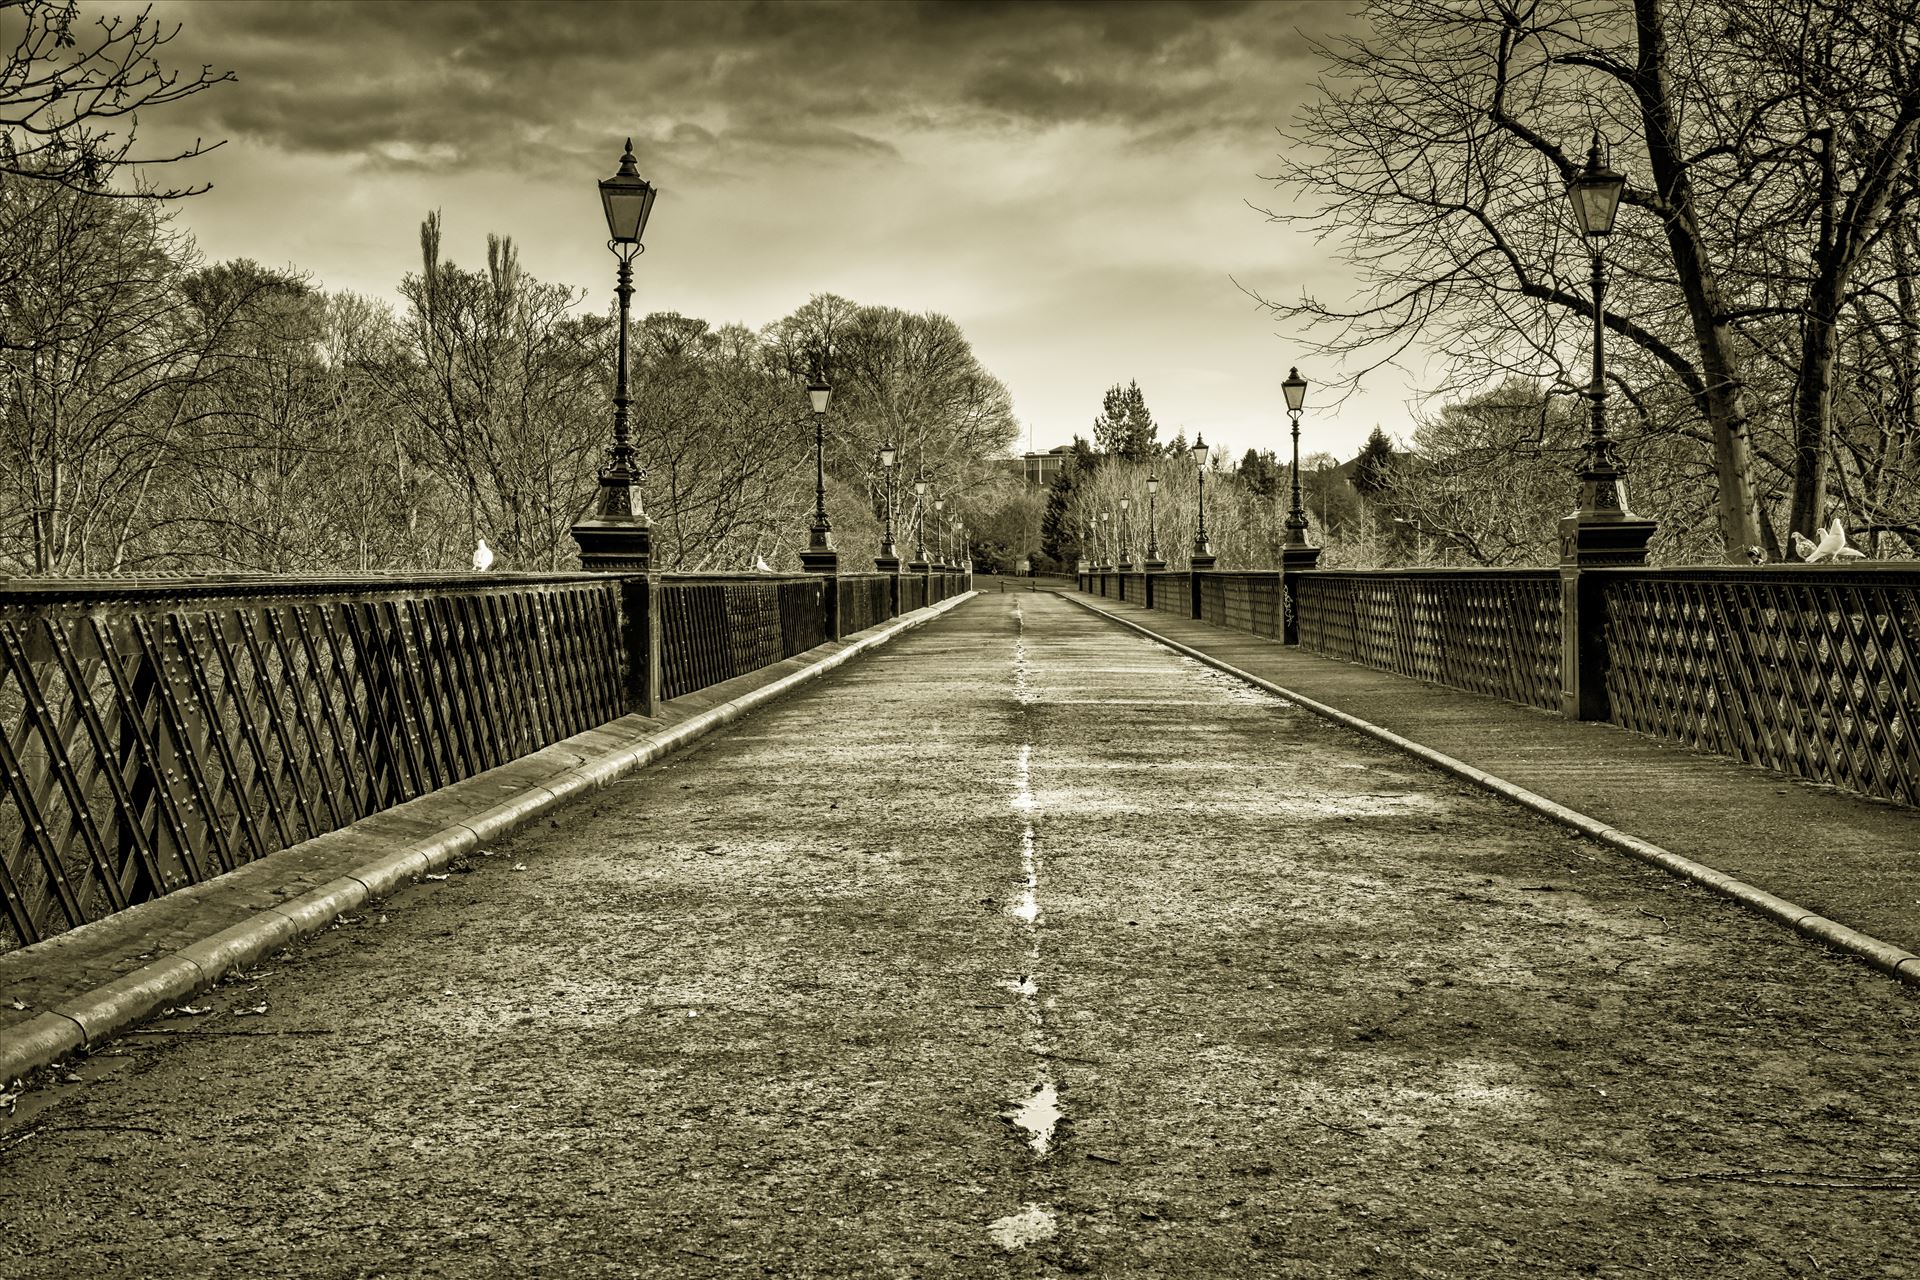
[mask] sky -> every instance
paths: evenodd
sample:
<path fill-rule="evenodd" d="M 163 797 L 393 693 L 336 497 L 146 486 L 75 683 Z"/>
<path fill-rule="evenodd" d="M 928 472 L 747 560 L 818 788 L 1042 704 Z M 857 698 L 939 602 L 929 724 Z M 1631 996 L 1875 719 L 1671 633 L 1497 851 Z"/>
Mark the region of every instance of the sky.
<path fill-rule="evenodd" d="M 1290 198 L 1266 179 L 1295 110 L 1313 93 L 1319 62 L 1310 45 L 1354 29 L 1346 0 L 1192 4 L 869 0 L 773 3 L 278 3 L 271 0 L 191 0 L 154 6 L 183 29 L 168 51 L 174 64 L 234 71 L 234 81 L 149 114 L 140 135 L 155 146 L 193 135 L 226 142 L 178 175 L 215 184 L 180 208 L 204 255 L 301 268 L 319 285 L 393 299 L 402 274 L 418 268 L 418 225 L 429 210 L 442 211 L 449 259 L 479 266 L 489 232 L 512 237 L 533 274 L 585 290 L 595 310 L 610 302 L 615 267 L 594 182 L 613 173 L 629 135 L 642 173 L 661 189 L 636 267 L 635 313 L 663 310 L 759 328 L 821 293 L 953 317 L 1009 392 L 1039 451 L 1088 433 L 1107 387 L 1137 379 L 1166 439 L 1179 429 L 1233 449 L 1289 447 L 1279 385 L 1296 362 L 1310 382 L 1334 379 L 1249 296 L 1346 295 L 1345 271 L 1332 247 L 1266 220 Z M 1408 383 L 1392 370 L 1337 406 L 1308 399 L 1301 450 L 1352 457 L 1375 423 L 1402 437 L 1411 430 Z"/>

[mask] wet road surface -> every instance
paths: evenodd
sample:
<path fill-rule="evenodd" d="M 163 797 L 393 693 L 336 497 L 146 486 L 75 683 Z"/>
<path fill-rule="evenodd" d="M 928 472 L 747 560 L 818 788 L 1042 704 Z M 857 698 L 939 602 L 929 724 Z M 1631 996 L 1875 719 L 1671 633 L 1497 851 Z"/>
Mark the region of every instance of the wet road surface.
<path fill-rule="evenodd" d="M 0 1276 L 1173 1276 L 1904 1275 L 1920 1255 L 1919 1001 L 1891 981 L 1045 595 L 984 597 L 434 883 L 410 890 L 75 1065 L 71 1080 L 27 1095 L 0 1133 Z"/>

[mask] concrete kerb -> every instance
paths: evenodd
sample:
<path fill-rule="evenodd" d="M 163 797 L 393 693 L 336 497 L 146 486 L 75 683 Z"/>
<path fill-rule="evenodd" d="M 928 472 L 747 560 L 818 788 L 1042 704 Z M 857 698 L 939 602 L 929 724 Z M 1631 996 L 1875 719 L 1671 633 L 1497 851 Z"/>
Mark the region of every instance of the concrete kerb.
<path fill-rule="evenodd" d="M 1815 940 L 1852 955 L 1876 969 L 1910 985 L 1920 986 L 1920 956 L 1834 921 L 1706 865 L 1684 857 L 1396 733 L 1247 672 L 1127 618 L 1116 616 L 1062 590 L 1055 593 L 1118 625 L 1126 627 L 1180 653 L 1420 759 L 1464 781 L 1470 782 L 1606 845 L 1712 891 Z"/>
<path fill-rule="evenodd" d="M 170 1006 L 183 1004 L 234 970 L 246 968 L 298 938 L 320 931 L 340 916 L 386 896 L 570 800 L 610 784 L 899 635 L 922 626 L 978 593 L 970 591 L 904 616 L 849 641 L 806 666 L 630 744 L 592 756 L 478 814 L 470 814 L 307 893 L 281 903 L 0 1032 L 0 1083 L 20 1080 L 29 1072 L 91 1047 Z"/>

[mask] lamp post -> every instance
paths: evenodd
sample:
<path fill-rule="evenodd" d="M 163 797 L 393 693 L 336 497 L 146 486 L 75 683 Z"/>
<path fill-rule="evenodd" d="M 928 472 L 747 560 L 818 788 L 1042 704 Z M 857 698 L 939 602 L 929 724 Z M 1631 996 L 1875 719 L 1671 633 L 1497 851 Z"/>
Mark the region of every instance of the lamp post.
<path fill-rule="evenodd" d="M 1612 233 L 1626 178 L 1602 162 L 1599 134 L 1595 131 L 1585 166 L 1570 177 L 1567 190 L 1579 225 L 1589 247 L 1593 309 L 1589 434 L 1579 475 L 1581 486 L 1577 512 L 1561 522 L 1563 563 L 1572 559 L 1584 564 L 1642 563 L 1654 523 L 1637 517 L 1628 509 L 1624 481 L 1628 470 L 1607 427 L 1604 342 L 1604 238 Z"/>
<path fill-rule="evenodd" d="M 881 445 L 877 451 L 877 459 L 885 477 L 885 499 L 886 509 L 885 532 L 880 554 L 875 561 L 877 570 L 884 572 L 899 572 L 900 561 L 895 543 L 895 496 L 897 472 L 897 452 L 891 442 Z"/>
<path fill-rule="evenodd" d="M 632 284 L 632 260 L 645 250 L 641 240 L 658 190 L 639 175 L 628 138 L 616 175 L 598 183 L 609 232 L 608 246 L 619 261 L 616 289 L 619 305 L 613 436 L 606 469 L 601 472 L 592 514 L 584 516 L 569 530 L 580 548 L 582 567 L 590 571 L 648 571 L 651 560 L 651 526 L 633 489 L 644 476 L 631 441 L 628 419 L 628 333 Z"/>
<path fill-rule="evenodd" d="M 1197 433 L 1189 452 L 1196 464 L 1198 479 L 1198 526 L 1191 558 L 1191 567 L 1196 570 L 1212 569 L 1216 561 L 1207 535 L 1204 479 L 1209 450 L 1205 444 L 1201 433 Z"/>
<path fill-rule="evenodd" d="M 1626 471 L 1605 421 L 1604 340 L 1604 238 L 1611 234 L 1626 179 L 1602 162 L 1600 138 L 1596 129 L 1585 166 L 1568 176 L 1568 195 L 1590 253 L 1593 317 L 1590 431 L 1581 466 L 1579 505 L 1575 512 L 1560 521 L 1561 604 L 1562 608 L 1561 713 L 1571 719 L 1607 719 L 1610 711 L 1604 681 L 1603 630 L 1593 612 L 1599 603 L 1583 570 L 1595 566 L 1644 564 L 1656 522 L 1635 515 L 1628 509 L 1624 483 Z"/>
<path fill-rule="evenodd" d="M 807 388 L 816 427 L 816 503 L 813 522 L 810 527 L 808 547 L 800 556 L 803 569 L 809 572 L 836 573 L 838 566 L 838 552 L 834 549 L 831 528 L 824 501 L 824 424 L 831 396 L 831 387 L 822 376 L 817 375 Z"/>
<path fill-rule="evenodd" d="M 1149 502 L 1148 537 L 1143 568 L 1146 572 L 1157 572 L 1165 569 L 1165 562 L 1160 557 L 1157 545 L 1157 507 L 1156 502 L 1159 483 L 1157 475 L 1150 471 L 1147 483 Z"/>
<path fill-rule="evenodd" d="M 1309 545 L 1306 537 L 1308 524 L 1302 505 L 1299 472 L 1299 423 L 1308 384 L 1295 368 L 1290 368 L 1289 375 L 1281 385 L 1291 423 L 1292 458 L 1291 471 L 1291 507 L 1284 523 L 1286 532 L 1281 551 L 1282 640 L 1284 644 L 1298 644 L 1296 596 L 1298 583 L 1296 573 L 1316 568 L 1322 549 Z"/>
<path fill-rule="evenodd" d="M 1104 510 L 1099 513 L 1100 529 L 1100 544 L 1102 548 L 1103 567 L 1109 569 L 1117 566 L 1117 558 L 1114 554 L 1114 545 L 1112 540 L 1111 511 Z"/>
<path fill-rule="evenodd" d="M 1132 568 L 1130 549 L 1128 545 L 1128 517 L 1130 509 L 1130 497 L 1121 497 L 1118 501 L 1120 515 L 1117 523 L 1118 547 L 1117 569 L 1123 573 L 1130 572 Z"/>
<path fill-rule="evenodd" d="M 946 539 L 947 535 L 944 512 L 945 499 L 936 499 L 933 504 L 936 539 L 936 549 L 938 553 L 938 563 L 943 569 L 947 564 L 949 559 Z"/>
<path fill-rule="evenodd" d="M 924 472 L 914 482 L 913 487 L 915 495 L 915 530 L 917 549 L 917 559 L 909 564 L 909 572 L 925 574 L 929 568 L 929 559 L 925 538 L 925 502 L 930 486 Z"/>
<path fill-rule="evenodd" d="M 1299 374 L 1297 368 L 1291 368 L 1288 378 L 1281 384 L 1291 422 L 1292 456 L 1291 507 L 1285 522 L 1285 546 L 1290 548 L 1307 546 L 1306 532 L 1309 525 L 1302 507 L 1299 473 L 1299 425 L 1307 383 Z"/>

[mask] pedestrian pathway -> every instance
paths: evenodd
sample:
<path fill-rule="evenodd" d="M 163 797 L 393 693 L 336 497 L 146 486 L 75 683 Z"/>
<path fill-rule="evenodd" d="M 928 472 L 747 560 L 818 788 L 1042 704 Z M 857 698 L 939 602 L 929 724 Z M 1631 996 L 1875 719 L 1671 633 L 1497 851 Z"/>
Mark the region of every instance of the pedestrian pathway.
<path fill-rule="evenodd" d="M 1571 722 L 1553 714 L 1331 659 L 1257 636 L 1069 590 L 1066 594 L 1094 609 L 1135 623 L 1252 674 L 1401 735 L 1682 856 L 1701 862 L 1908 951 L 1920 952 L 1920 810 L 1874 800 L 1669 745 L 1604 724 Z"/>
<path fill-rule="evenodd" d="M 686 750 L 386 901 L 73 1066 L 70 1080 L 28 1094 L 0 1135 L 0 1276 L 1241 1276 L 1902 1275 L 1920 1253 L 1915 993 L 1752 916 L 1046 594 L 985 595 Z"/>

